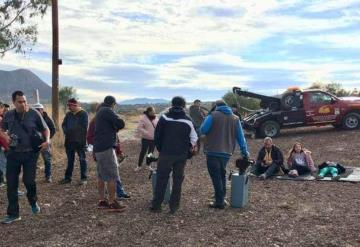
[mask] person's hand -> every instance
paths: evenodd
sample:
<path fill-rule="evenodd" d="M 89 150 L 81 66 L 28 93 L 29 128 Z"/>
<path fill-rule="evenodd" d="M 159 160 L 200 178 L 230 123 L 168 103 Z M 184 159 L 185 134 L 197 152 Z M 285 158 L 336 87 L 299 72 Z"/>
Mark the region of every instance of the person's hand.
<path fill-rule="evenodd" d="M 194 145 L 193 147 L 192 145 L 191 151 L 193 154 L 197 153 L 198 150 L 196 145 Z"/>
<path fill-rule="evenodd" d="M 46 141 L 44 142 L 39 146 L 40 150 L 40 152 L 46 151 L 49 147 L 50 143 Z"/>
<path fill-rule="evenodd" d="M 273 163 L 271 161 L 267 161 L 265 162 L 266 166 L 269 166 Z"/>
<path fill-rule="evenodd" d="M 7 133 L 3 133 L 1 134 L 4 139 L 8 145 L 11 143 L 11 138 Z"/>

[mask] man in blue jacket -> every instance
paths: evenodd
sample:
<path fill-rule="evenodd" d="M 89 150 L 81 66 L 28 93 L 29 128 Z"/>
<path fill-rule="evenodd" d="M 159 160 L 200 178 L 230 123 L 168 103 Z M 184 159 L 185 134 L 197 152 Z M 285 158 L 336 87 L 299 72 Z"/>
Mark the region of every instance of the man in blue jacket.
<path fill-rule="evenodd" d="M 228 107 L 224 101 L 220 100 L 216 102 L 216 108 L 206 118 L 200 129 L 201 134 L 206 135 L 204 151 L 207 157 L 207 163 L 208 171 L 211 177 L 215 192 L 215 202 L 212 202 L 209 206 L 210 208 L 223 209 L 225 208 L 226 185 L 226 167 L 228 162 L 234 151 L 237 141 L 238 143 L 243 157 L 247 159 L 249 155 L 241 124 L 239 118 L 235 115 L 233 113 L 230 107 Z"/>

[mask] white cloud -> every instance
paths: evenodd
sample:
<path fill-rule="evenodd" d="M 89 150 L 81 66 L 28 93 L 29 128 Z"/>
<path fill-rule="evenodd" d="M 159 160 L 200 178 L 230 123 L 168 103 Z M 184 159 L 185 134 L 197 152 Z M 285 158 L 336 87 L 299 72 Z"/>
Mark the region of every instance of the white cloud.
<path fill-rule="evenodd" d="M 117 101 L 120 101 L 133 98 L 135 96 L 131 95 L 128 95 L 120 93 L 106 91 L 98 90 L 92 90 L 81 88 L 79 88 L 75 90 L 77 90 L 77 94 L 81 99 L 85 99 L 90 102 L 92 101 L 94 102 L 98 102 L 105 98 L 107 95 L 111 95 L 115 97 Z"/>
<path fill-rule="evenodd" d="M 116 65 L 120 70 L 128 65 L 136 66 L 139 71 L 150 71 L 156 79 L 148 83 L 147 87 L 212 89 L 217 90 L 231 88 L 234 84 L 249 88 L 256 79 L 256 75 L 231 75 L 223 71 L 202 71 L 196 68 L 201 63 L 216 63 L 222 66 L 230 66 L 241 69 L 262 70 L 286 70 L 293 73 L 293 79 L 299 82 L 330 79 L 338 72 L 346 72 L 350 75 L 355 71 L 360 69 L 359 61 L 315 61 L 310 58 L 305 61 L 278 60 L 274 57 L 271 62 L 254 59 L 244 59 L 242 54 L 269 37 L 282 37 L 287 34 L 295 34 L 294 38 L 287 38 L 284 43 L 284 47 L 306 43 L 321 45 L 330 48 L 349 48 L 360 49 L 360 35 L 353 32 L 345 36 L 337 33 L 324 35 L 329 30 L 359 24 L 359 10 L 344 10 L 344 16 L 332 19 L 327 18 L 307 19 L 303 17 L 284 15 L 280 11 L 275 14 L 270 13 L 284 8 L 304 5 L 304 1 L 297 0 L 285 1 L 250 1 L 216 0 L 200 1 L 151 0 L 147 1 L 127 0 L 106 0 L 102 1 L 88 0 L 76 1 L 62 0 L 59 7 L 60 21 L 60 54 L 64 64 L 60 68 L 61 77 L 74 78 L 74 86 L 78 78 L 92 82 L 118 83 L 122 81 L 99 71 Z M 26 58 L 9 53 L 0 64 L 29 68 L 51 74 L 51 13 L 49 13 L 39 22 L 39 42 L 34 48 L 34 53 L 46 54 L 41 57 L 30 55 Z M 356 1 L 346 0 L 342 1 L 314 1 L 306 3 L 305 11 L 312 13 L 338 9 L 353 5 Z M 208 7 L 226 9 L 240 13 L 229 17 L 205 15 L 199 15 L 197 10 Z M 152 58 L 161 55 L 182 55 L 186 57 L 156 64 Z M 83 96 L 92 99 L 104 96 L 107 92 L 98 92 L 80 88 Z M 277 53 L 284 56 L 288 54 L 285 48 Z M 320 33 L 315 35 L 308 33 Z"/>

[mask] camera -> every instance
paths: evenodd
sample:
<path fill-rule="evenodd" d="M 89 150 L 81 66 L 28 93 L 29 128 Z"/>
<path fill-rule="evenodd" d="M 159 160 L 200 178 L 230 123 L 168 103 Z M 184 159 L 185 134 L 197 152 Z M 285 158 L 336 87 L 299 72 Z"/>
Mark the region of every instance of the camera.
<path fill-rule="evenodd" d="M 15 148 L 19 145 L 20 141 L 20 138 L 15 134 L 11 134 L 10 137 L 11 140 L 10 141 L 9 147 L 11 148 Z"/>

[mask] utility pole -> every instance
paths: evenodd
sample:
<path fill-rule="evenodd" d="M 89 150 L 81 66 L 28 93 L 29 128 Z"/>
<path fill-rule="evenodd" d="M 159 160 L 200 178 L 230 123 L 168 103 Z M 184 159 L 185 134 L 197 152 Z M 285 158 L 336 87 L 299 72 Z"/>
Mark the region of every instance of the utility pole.
<path fill-rule="evenodd" d="M 59 65 L 61 64 L 61 60 L 59 60 L 59 37 L 58 14 L 58 0 L 52 0 L 52 44 L 53 48 L 52 55 L 52 115 L 55 125 L 58 130 L 59 127 Z"/>

